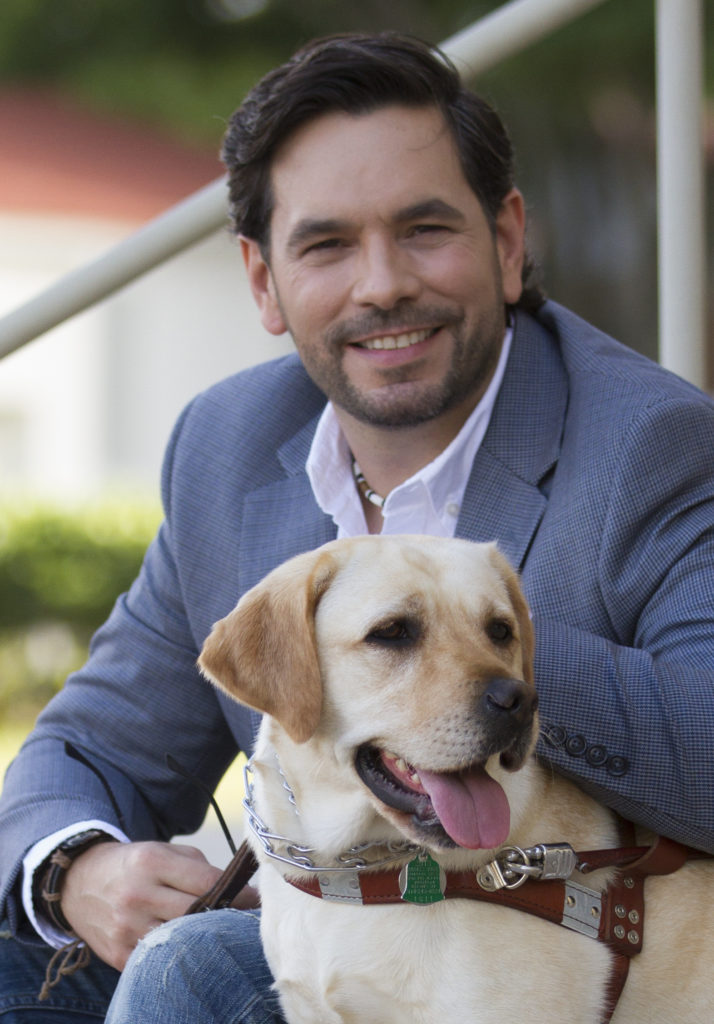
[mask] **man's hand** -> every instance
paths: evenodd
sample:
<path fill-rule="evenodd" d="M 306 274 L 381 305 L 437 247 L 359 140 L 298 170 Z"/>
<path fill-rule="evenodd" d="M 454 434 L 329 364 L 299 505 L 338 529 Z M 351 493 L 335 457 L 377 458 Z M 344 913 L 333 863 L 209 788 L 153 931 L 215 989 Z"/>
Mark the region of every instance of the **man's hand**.
<path fill-rule="evenodd" d="M 100 958 L 121 971 L 139 939 L 158 924 L 182 915 L 195 899 L 213 886 L 221 874 L 221 870 L 209 864 L 202 852 L 193 847 L 156 842 L 106 843 L 92 847 L 78 857 L 68 868 L 61 890 L 61 905 L 64 914 L 74 930 Z"/>

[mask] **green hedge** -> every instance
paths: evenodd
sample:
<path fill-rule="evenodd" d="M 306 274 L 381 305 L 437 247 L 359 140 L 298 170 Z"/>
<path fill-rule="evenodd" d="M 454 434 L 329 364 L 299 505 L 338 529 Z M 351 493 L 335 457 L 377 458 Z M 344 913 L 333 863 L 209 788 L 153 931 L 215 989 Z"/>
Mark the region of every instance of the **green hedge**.
<path fill-rule="evenodd" d="M 118 594 L 126 590 L 137 573 L 146 548 L 161 518 L 157 504 L 133 499 L 111 499 L 74 509 L 29 502 L 0 503 L 0 717 L 25 718 L 39 709 L 63 681 L 67 673 L 83 662 L 91 633 L 105 620 Z"/>

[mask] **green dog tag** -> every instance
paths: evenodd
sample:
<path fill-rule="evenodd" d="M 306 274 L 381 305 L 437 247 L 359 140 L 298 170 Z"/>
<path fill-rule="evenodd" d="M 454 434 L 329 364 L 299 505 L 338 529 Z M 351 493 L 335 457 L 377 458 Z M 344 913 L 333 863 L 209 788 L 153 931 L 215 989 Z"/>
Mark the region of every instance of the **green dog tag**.
<path fill-rule="evenodd" d="M 400 885 L 401 897 L 405 901 L 417 904 L 429 904 L 443 900 L 446 883 L 445 873 L 438 863 L 427 853 L 423 852 L 404 866 L 400 873 L 399 881 Z"/>

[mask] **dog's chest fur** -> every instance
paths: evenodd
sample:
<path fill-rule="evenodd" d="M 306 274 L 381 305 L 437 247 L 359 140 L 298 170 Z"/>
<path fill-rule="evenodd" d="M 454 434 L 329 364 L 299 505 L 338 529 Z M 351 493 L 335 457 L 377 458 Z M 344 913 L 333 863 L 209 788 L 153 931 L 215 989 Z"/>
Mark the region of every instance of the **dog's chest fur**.
<path fill-rule="evenodd" d="M 480 1024 L 502 1024 L 504 1019 L 519 1019 L 524 1006 L 530 1006 L 535 984 L 548 994 L 548 1015 L 541 1019 L 551 1024 L 598 1024 L 608 976 L 609 951 L 590 939 L 510 909 L 464 900 L 450 900 L 427 906 L 397 905 L 360 907 L 321 900 L 295 889 L 254 842 L 261 865 L 259 878 L 262 906 L 261 936 L 289 1024 L 436 1024 L 442 1020 L 457 1019 Z M 320 785 L 314 785 L 302 745 L 294 745 L 270 719 L 264 720 L 256 750 L 254 795 L 259 815 L 280 834 L 312 847 L 319 836 L 324 843 L 317 860 L 326 864 L 351 845 L 391 830 L 360 790 L 342 780 L 340 768 L 314 740 L 312 752 Z M 616 834 L 608 813 L 576 791 L 575 801 L 588 827 L 604 846 L 614 840 Z M 531 801 L 537 816 L 544 791 L 550 793 L 552 782 L 534 762 L 519 774 L 524 786 L 524 805 Z M 486 853 L 459 851 L 450 857 L 478 862 L 489 859 Z M 541 841 L 552 841 L 556 834 L 540 830 Z M 285 782 L 296 779 L 295 794 Z M 403 839 L 395 829 L 389 838 Z M 529 1020 L 540 1021 L 531 1011 Z"/>
<path fill-rule="evenodd" d="M 476 1024 L 503 1024 L 503 1020 L 547 1020 L 556 1024 L 598 1021 L 609 962 L 607 949 L 582 936 L 561 934 L 561 929 L 521 914 L 515 929 L 508 922 L 514 911 L 460 900 L 428 906 L 351 907 L 317 900 L 288 886 L 270 866 L 260 870 L 263 901 L 262 937 L 289 1024 L 436 1024 L 443 1020 L 461 1020 Z M 536 982 L 548 994 L 548 1015 L 542 1018 L 531 1010 Z M 562 977 L 570 977 L 565 991 Z"/>

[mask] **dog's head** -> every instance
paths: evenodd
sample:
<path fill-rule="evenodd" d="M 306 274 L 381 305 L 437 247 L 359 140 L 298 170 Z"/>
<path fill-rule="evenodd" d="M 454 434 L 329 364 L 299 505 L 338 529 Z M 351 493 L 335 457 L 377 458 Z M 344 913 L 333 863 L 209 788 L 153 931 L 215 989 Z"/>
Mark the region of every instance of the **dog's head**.
<path fill-rule="evenodd" d="M 234 610 L 214 626 L 198 661 L 202 672 L 233 698 L 272 717 L 295 744 L 328 743 L 338 763 L 358 777 L 379 813 L 413 840 L 424 845 L 492 848 L 504 842 L 509 831 L 509 805 L 499 779 L 521 767 L 534 745 L 537 729 L 537 700 L 533 683 L 533 633 L 528 610 L 515 573 L 494 545 L 419 536 L 383 536 L 336 541 L 285 562 L 242 598 Z"/>

